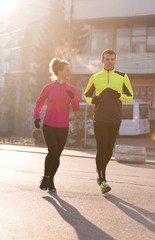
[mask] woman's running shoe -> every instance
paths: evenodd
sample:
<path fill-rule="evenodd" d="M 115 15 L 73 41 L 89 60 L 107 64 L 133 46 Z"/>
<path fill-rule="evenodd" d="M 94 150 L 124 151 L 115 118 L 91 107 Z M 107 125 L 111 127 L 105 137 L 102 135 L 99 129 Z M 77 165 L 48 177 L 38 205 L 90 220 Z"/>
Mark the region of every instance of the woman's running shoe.
<path fill-rule="evenodd" d="M 101 186 L 100 184 L 101 191 L 103 194 L 108 192 L 112 189 L 111 188 L 105 181 L 102 181 Z"/>
<path fill-rule="evenodd" d="M 49 180 L 50 180 L 48 176 L 43 176 L 42 181 L 41 179 L 40 189 L 44 190 L 48 190 L 47 189 L 49 185 Z"/>
<path fill-rule="evenodd" d="M 53 180 L 50 179 L 49 182 L 48 190 L 52 192 L 56 192 L 56 188 L 55 188 Z"/>

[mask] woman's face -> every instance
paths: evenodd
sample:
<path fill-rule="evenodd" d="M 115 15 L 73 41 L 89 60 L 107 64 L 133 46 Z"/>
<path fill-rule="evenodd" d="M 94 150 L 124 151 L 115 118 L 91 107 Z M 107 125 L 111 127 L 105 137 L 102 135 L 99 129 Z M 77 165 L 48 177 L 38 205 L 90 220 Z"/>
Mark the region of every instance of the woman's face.
<path fill-rule="evenodd" d="M 70 67 L 68 64 L 65 64 L 63 68 L 63 70 L 59 70 L 58 75 L 58 77 L 62 78 L 64 81 L 65 82 L 67 82 L 69 79 L 71 74 Z"/>

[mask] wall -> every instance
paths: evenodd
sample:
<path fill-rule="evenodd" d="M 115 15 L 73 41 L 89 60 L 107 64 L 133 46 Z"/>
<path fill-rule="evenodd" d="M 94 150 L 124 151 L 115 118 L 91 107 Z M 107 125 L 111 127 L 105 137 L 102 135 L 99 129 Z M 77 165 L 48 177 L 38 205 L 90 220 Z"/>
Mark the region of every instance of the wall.
<path fill-rule="evenodd" d="M 139 54 L 133 53 L 129 53 L 125 54 L 119 54 L 117 55 L 117 59 L 116 68 L 120 70 L 121 71 L 128 73 L 154 73 L 155 59 L 155 53 L 143 53 Z M 101 63 L 101 58 L 99 54 L 99 56 L 87 55 L 74 55 L 72 59 L 72 73 L 75 74 L 81 73 L 82 74 L 89 74 L 94 73 L 99 71 L 104 67 Z"/>
<path fill-rule="evenodd" d="M 155 13 L 155 1 L 153 0 L 146 0 L 148 1 L 142 0 L 74 0 L 74 20 L 87 19 L 96 19 L 108 17 L 117 17 L 147 15 L 151 15 Z"/>

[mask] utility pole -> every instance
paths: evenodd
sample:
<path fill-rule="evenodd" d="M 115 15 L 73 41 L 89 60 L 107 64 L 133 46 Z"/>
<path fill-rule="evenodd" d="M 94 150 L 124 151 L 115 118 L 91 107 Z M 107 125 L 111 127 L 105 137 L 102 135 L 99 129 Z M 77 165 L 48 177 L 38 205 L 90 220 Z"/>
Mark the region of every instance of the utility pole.
<path fill-rule="evenodd" d="M 70 7 L 70 13 L 69 28 L 69 49 L 68 60 L 70 63 L 71 65 L 72 57 L 72 37 L 73 33 L 72 35 L 73 31 L 73 28 L 72 30 L 73 24 L 73 8 L 74 0 L 71 0 Z"/>

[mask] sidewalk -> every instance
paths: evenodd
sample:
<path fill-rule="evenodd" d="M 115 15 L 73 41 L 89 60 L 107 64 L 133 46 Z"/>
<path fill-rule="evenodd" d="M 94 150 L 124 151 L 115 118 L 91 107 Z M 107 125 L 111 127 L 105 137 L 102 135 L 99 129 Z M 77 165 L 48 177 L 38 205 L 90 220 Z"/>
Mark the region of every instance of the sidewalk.
<path fill-rule="evenodd" d="M 129 137 L 118 137 L 116 140 L 116 145 L 120 145 L 137 146 L 142 146 L 146 148 L 147 156 L 149 159 L 150 157 L 153 158 L 155 161 L 155 140 L 150 137 L 142 136 L 133 136 L 135 137 L 131 136 L 127 136 Z M 92 146 L 95 150 L 96 146 L 96 143 L 95 138 L 88 138 L 87 140 L 87 144 Z"/>
<path fill-rule="evenodd" d="M 155 151 L 155 140 L 150 137 L 142 136 L 136 136 L 132 137 L 134 136 L 121 137 L 119 136 L 116 140 L 116 144 L 127 145 L 139 146 L 143 146 L 147 148 L 145 149 L 148 151 Z M 89 145 L 95 146 L 96 144 L 95 138 L 87 138 L 88 145 L 91 144 Z"/>
<path fill-rule="evenodd" d="M 143 146 L 147 148 L 145 149 L 148 151 L 154 151 L 155 153 L 155 140 L 154 140 L 149 137 L 140 136 L 136 137 L 131 137 L 127 136 L 129 137 L 118 137 L 116 141 L 116 144 L 127 145 L 139 146 Z"/>
<path fill-rule="evenodd" d="M 145 137 L 141 136 L 143 137 L 121 137 L 117 138 L 116 143 L 117 145 L 121 145 L 142 146 L 146 148 L 147 158 L 148 158 L 152 157 L 150 158 L 155 161 L 155 140 L 154 140 L 149 137 Z"/>
<path fill-rule="evenodd" d="M 0 144 L 0 150 L 6 150 L 11 151 L 24 152 L 35 153 L 46 154 L 47 152 L 47 148 L 43 147 L 31 146 L 11 145 L 4 144 L 6 145 Z M 65 148 L 63 151 L 62 156 L 66 156 L 79 157 L 84 158 L 95 159 L 96 155 L 96 151 L 94 150 L 87 150 L 73 149 L 69 149 Z M 145 164 L 155 164 L 155 157 L 153 156 L 154 157 L 147 156 L 147 158 L 145 162 Z M 115 157 L 114 156 L 110 159 L 115 161 Z"/>

